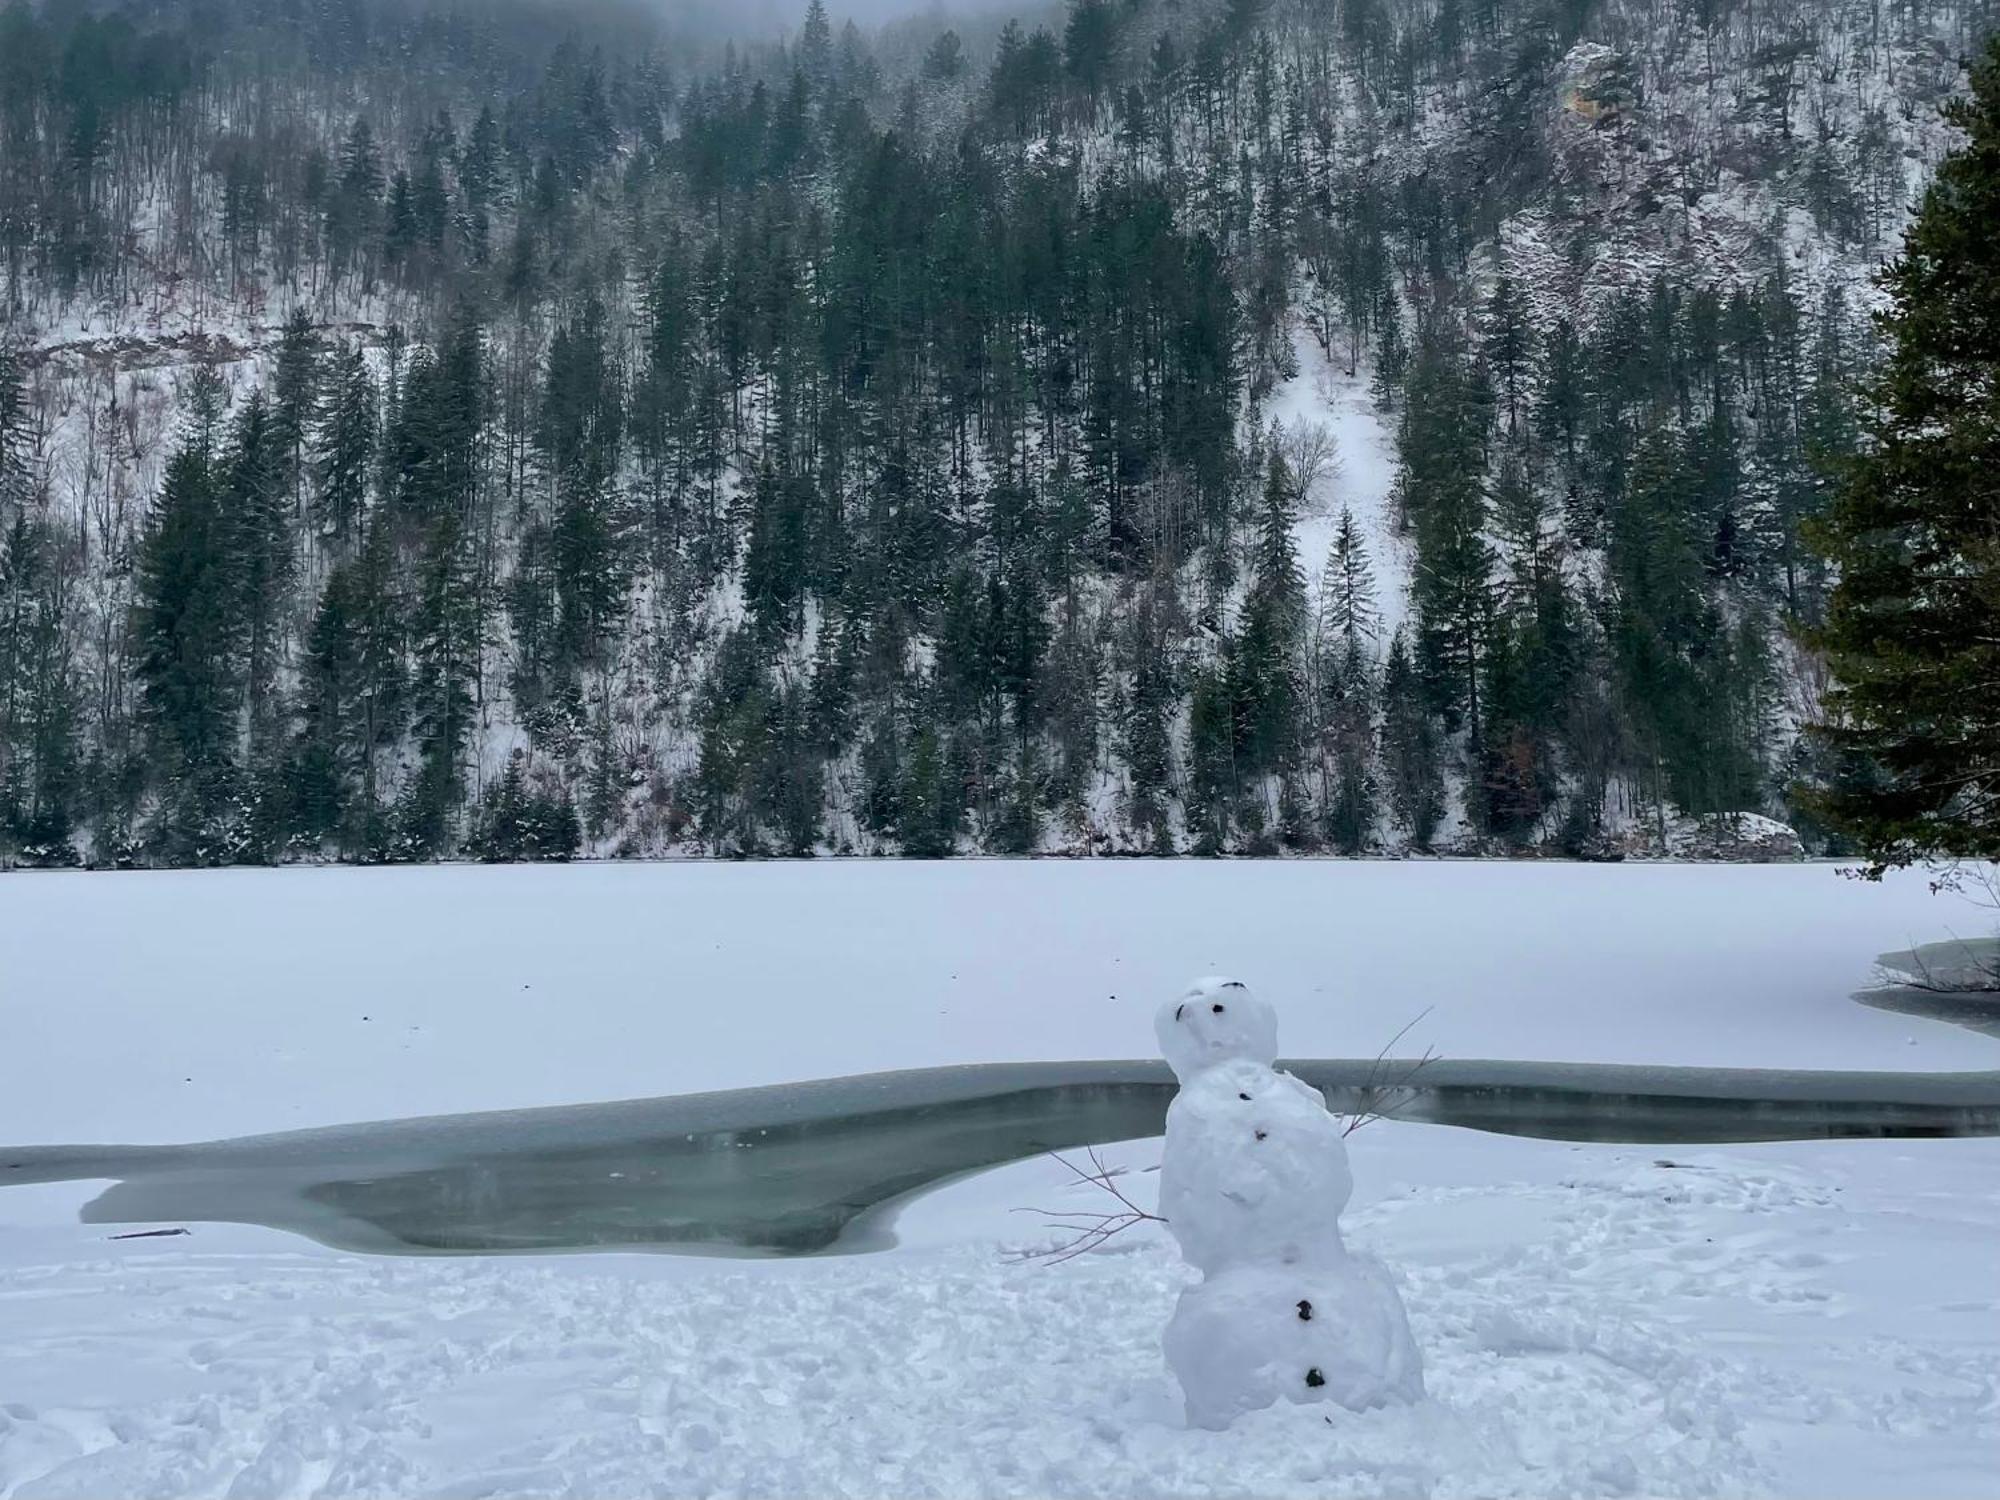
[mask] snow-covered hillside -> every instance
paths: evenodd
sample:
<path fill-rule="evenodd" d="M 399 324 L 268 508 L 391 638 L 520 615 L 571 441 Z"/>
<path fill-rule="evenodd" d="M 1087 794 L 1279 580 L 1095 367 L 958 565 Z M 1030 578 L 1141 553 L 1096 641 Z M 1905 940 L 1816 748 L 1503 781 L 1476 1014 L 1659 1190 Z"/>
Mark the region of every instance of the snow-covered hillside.
<path fill-rule="evenodd" d="M 1828 578 L 1806 535 L 1856 434 L 1874 269 L 1895 251 L 1915 195 L 1956 137 L 1937 114 L 1995 21 L 1990 0 L 1903 6 L 1384 3 L 1244 8 L 1073 0 L 1049 25 L 909 17 L 874 37 L 809 3 L 796 37 L 712 56 L 611 7 L 570 41 L 535 6 L 484 32 L 432 0 L 368 0 L 305 12 L 256 0 L 120 9 L 108 3 L 22 11 L 0 181 L 8 314 L 0 372 L 0 862 L 119 864 L 764 853 L 1424 852 L 1625 855 L 1748 851 L 1716 818 L 1771 817 L 1836 850 L 1799 793 L 1842 773 L 1808 737 L 1825 675 L 1793 633 L 1818 616 Z M 1275 458 L 1300 464 L 1292 563 L 1316 587 L 1345 509 L 1375 577 L 1375 631 L 1357 653 L 1328 644 L 1323 587 L 1291 600 L 1285 560 L 1258 550 Z M 213 485 L 166 482 L 177 451 Z"/>

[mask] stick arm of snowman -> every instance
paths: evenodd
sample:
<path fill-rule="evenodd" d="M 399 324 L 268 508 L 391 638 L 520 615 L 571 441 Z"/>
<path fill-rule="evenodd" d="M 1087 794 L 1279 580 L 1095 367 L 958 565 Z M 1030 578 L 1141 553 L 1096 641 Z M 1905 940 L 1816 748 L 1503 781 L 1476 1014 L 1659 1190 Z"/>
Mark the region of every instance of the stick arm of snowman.
<path fill-rule="evenodd" d="M 1418 1058 L 1401 1067 L 1393 1078 L 1383 1078 L 1381 1072 L 1389 1053 L 1412 1030 L 1428 1016 L 1435 1007 L 1427 1007 L 1403 1025 L 1375 1055 L 1366 1078 L 1358 1091 L 1357 1108 L 1349 1114 L 1342 1133 L 1344 1138 L 1374 1120 L 1390 1118 L 1408 1105 L 1415 1096 L 1406 1091 L 1409 1084 L 1427 1066 L 1438 1059 L 1439 1054 L 1429 1045 Z M 1381 1101 L 1398 1092 L 1401 1096 L 1386 1104 Z"/>
<path fill-rule="evenodd" d="M 1087 1171 L 1059 1152 L 1046 1153 L 1079 1181 L 1109 1194 L 1119 1207 L 1104 1213 L 1076 1209 L 1054 1210 L 1025 1206 L 1012 1211 L 1041 1215 L 1046 1229 L 1071 1236 L 1047 1247 L 1016 1252 L 1010 1259 L 1056 1265 L 1093 1250 L 1125 1231 L 1147 1222 L 1166 1224 L 1166 1217 L 1140 1209 L 1112 1180 L 1125 1170 L 1105 1164 L 1094 1145 L 1085 1149 L 1091 1169 Z M 1346 1115 L 1342 1139 L 1375 1120 L 1392 1118 L 1414 1099 L 1407 1085 L 1440 1055 L 1428 1045 L 1418 1058 L 1398 1066 L 1392 1077 L 1382 1074 L 1390 1052 L 1432 1012 L 1428 1006 L 1404 1024 L 1377 1052 L 1357 1093 L 1356 1108 Z"/>
<path fill-rule="evenodd" d="M 1167 1223 L 1164 1217 L 1139 1208 L 1113 1181 L 1124 1169 L 1106 1166 L 1094 1145 L 1085 1149 L 1093 1170 L 1087 1172 L 1059 1152 L 1047 1153 L 1078 1179 L 1111 1195 L 1121 1207 L 1113 1212 L 1101 1213 L 1073 1209 L 1060 1211 L 1029 1207 L 1014 1210 L 1042 1215 L 1046 1229 L 1072 1234 L 1074 1238 L 1051 1247 L 1020 1252 L 1015 1259 L 1057 1264 L 1092 1250 L 1122 1232 L 1144 1222 Z"/>

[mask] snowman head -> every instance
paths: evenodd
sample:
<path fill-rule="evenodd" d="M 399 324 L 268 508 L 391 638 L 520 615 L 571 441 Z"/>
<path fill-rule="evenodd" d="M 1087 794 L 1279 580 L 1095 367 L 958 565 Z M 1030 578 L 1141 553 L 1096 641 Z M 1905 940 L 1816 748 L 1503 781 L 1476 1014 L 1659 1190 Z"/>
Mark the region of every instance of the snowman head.
<path fill-rule="evenodd" d="M 1156 1032 L 1163 1054 L 1182 1084 L 1216 1063 L 1247 1061 L 1270 1067 L 1278 1053 L 1275 1011 L 1238 980 L 1213 977 L 1195 981 L 1183 996 L 1162 1006 L 1156 1017 Z"/>

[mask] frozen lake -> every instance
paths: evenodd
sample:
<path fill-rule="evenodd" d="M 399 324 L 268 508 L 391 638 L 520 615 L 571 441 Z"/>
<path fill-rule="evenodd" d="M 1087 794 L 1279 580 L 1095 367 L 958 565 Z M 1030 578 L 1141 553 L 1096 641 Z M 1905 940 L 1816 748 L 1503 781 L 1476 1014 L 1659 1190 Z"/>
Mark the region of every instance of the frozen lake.
<path fill-rule="evenodd" d="M 1797 1135 L 1815 1110 L 1978 1103 L 2000 1058 L 2000 1040 L 1971 1027 L 1856 1003 L 1879 954 L 1978 930 L 1978 913 L 1907 878 L 1867 887 L 1824 867 L 967 863 L 338 870 L 0 878 L 0 1144 L 173 1144 L 496 1110 L 527 1113 L 235 1141 L 168 1172 L 0 1189 L 0 1500 L 133 1492 L 201 1495 L 689 1493 L 1168 1494 L 1987 1494 L 2000 1430 L 2000 1303 L 1992 1286 L 2000 1139 L 1832 1139 L 1690 1145 L 1678 1111 L 1704 1087 Z M 1157 1341 L 1184 1271 L 1151 1228 L 1061 1267 L 1016 1261 L 1049 1241 L 1030 1205 L 1077 1202 L 1060 1168 L 1030 1156 L 908 1202 L 885 1254 L 748 1261 L 629 1254 L 402 1257 L 345 1254 L 284 1231 L 203 1218 L 253 1168 L 282 1196 L 303 1161 L 347 1224 L 386 1221 L 448 1201 L 460 1222 L 547 1232 L 589 1171 L 655 1172 L 661 1194 L 582 1192 L 584 1210 L 627 1215 L 598 1245 L 655 1243 L 633 1203 L 687 1204 L 692 1162 L 725 1208 L 762 1177 L 844 1213 L 894 1182 L 908 1118 L 828 1136 L 807 1111 L 790 1156 L 710 1143 L 821 1096 L 802 1080 L 930 1068 L 925 1139 L 963 1153 L 926 1171 L 1018 1153 L 1052 1130 L 1142 1135 L 1165 1097 L 1150 1058 L 1152 1008 L 1197 972 L 1237 973 L 1277 1004 L 1285 1052 L 1349 1072 L 1421 1015 L 1396 1050 L 1439 1052 L 1432 1107 L 1544 1111 L 1552 1080 L 1586 1081 L 1582 1137 L 1606 1084 L 1654 1111 L 1628 1144 L 1524 1138 L 1393 1120 L 1354 1135 L 1352 1237 L 1397 1271 L 1431 1380 L 1426 1403 L 1327 1424 L 1311 1410 L 1265 1412 L 1222 1435 L 1182 1428 Z M 1110 1148 L 1145 1202 L 1155 1142 Z M 683 1094 L 751 1089 L 738 1122 Z M 107 1187 L 121 1221 L 117 1230 L 78 1217 Z M 1018 1083 L 1057 1087 L 1026 1107 Z M 146 1226 L 189 1233 L 113 1241 Z"/>
<path fill-rule="evenodd" d="M 833 862 L 410 868 L 8 876 L 0 881 L 0 1142 L 181 1142 L 359 1121 L 704 1092 L 920 1066 L 1150 1057 L 1152 1008 L 1197 973 L 1238 974 L 1279 1006 L 1289 1056 L 1370 1058 L 1413 1020 L 1399 1048 L 1456 1058 L 1877 1071 L 1965 1071 L 1994 1067 L 2000 1046 L 1963 1028 L 1854 1004 L 1880 953 L 1977 929 L 1978 911 L 1908 876 L 1869 886 L 1824 865 L 1718 867 L 1407 862 Z"/>

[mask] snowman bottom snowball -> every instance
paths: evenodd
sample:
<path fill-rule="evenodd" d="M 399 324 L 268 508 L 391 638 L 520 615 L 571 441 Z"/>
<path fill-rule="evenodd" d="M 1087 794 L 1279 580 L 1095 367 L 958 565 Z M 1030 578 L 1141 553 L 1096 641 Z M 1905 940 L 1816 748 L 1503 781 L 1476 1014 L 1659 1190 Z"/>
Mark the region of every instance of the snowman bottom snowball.
<path fill-rule="evenodd" d="M 1424 1394 L 1422 1367 L 1400 1297 L 1384 1267 L 1363 1256 L 1344 1256 L 1316 1266 L 1254 1266 L 1213 1274 L 1182 1293 L 1164 1340 L 1167 1362 L 1182 1387 L 1188 1422 L 1195 1426 L 1221 1429 L 1243 1414 L 1285 1400 L 1300 1404 L 1326 1402 L 1356 1410 L 1420 1400 Z"/>

